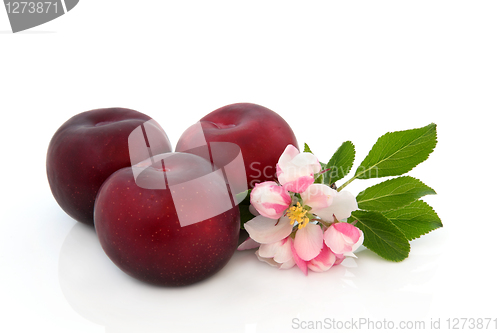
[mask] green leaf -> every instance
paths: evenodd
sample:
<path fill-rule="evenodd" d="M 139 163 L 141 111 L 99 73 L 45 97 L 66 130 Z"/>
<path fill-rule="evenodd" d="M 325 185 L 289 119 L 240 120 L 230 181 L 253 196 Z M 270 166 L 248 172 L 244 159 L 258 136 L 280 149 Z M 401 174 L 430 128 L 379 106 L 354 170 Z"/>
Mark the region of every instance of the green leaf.
<path fill-rule="evenodd" d="M 404 234 L 382 214 L 378 212 L 357 210 L 353 212 L 349 221 L 350 222 L 357 220 L 356 226 L 364 232 L 364 240 L 363 245 L 380 256 L 388 260 L 398 262 L 403 260 L 408 257 L 410 250 L 410 245 Z"/>
<path fill-rule="evenodd" d="M 250 205 L 250 194 L 252 190 L 253 189 L 249 189 L 247 190 L 236 194 L 236 201 L 242 204 L 245 204 Z"/>
<path fill-rule="evenodd" d="M 304 145 L 304 151 L 302 152 L 307 152 L 312 154 L 312 150 L 311 152 L 310 148 L 306 142 Z"/>
<path fill-rule="evenodd" d="M 315 179 L 314 183 L 317 184 L 323 184 L 323 174 L 319 174 L 321 175 L 318 175 Z"/>
<path fill-rule="evenodd" d="M 355 151 L 354 144 L 350 141 L 346 141 L 342 143 L 342 144 L 333 155 L 325 167 L 331 169 L 325 173 L 324 183 L 330 186 L 334 183 L 343 178 L 349 173 L 353 165 L 355 157 Z"/>
<path fill-rule="evenodd" d="M 383 212 L 384 216 L 401 230 L 408 240 L 412 240 L 443 226 L 441 220 L 431 206 L 421 200 L 417 200 L 407 206 L 400 208 L 400 209 Z"/>
<path fill-rule="evenodd" d="M 366 157 L 356 171 L 355 178 L 364 179 L 400 175 L 409 171 L 421 162 L 425 161 L 436 146 L 437 140 L 436 124 L 432 123 L 427 126 L 420 128 L 403 131 L 391 132 L 385 134 L 379 138 Z"/>
<path fill-rule="evenodd" d="M 244 228 L 244 223 L 245 223 L 255 217 L 249 210 L 250 204 L 250 195 L 251 189 L 249 189 L 249 190 L 241 192 L 236 195 L 236 199 L 239 203 L 240 219 L 240 225 L 243 230 Z"/>
<path fill-rule="evenodd" d="M 365 210 L 384 211 L 398 208 L 407 205 L 423 196 L 430 194 L 436 194 L 434 190 L 423 183 L 419 180 L 409 176 L 403 176 L 385 181 L 368 188 L 359 194 L 356 198 L 359 208 Z"/>
<path fill-rule="evenodd" d="M 244 224 L 255 217 L 249 210 L 250 205 L 244 205 L 240 204 L 239 206 L 240 216 L 240 225 L 241 229 L 244 229 Z"/>

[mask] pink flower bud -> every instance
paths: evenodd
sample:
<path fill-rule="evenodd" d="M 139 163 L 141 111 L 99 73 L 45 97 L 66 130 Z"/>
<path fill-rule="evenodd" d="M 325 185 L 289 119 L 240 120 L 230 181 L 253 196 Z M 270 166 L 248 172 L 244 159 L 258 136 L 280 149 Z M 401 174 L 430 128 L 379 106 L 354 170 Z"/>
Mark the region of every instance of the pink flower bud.
<path fill-rule="evenodd" d="M 286 190 L 298 193 L 305 191 L 314 181 L 314 174 L 321 171 L 321 166 L 317 158 L 312 153 L 300 153 L 298 149 L 292 145 L 288 145 L 279 159 L 276 167 L 278 180 L 280 183 Z"/>
<path fill-rule="evenodd" d="M 324 236 L 324 240 L 325 244 L 329 247 L 331 251 L 337 255 L 353 255 L 352 252 L 356 250 L 363 242 L 364 236 L 361 230 L 351 224 L 344 222 L 336 223 L 332 225 L 325 231 Z"/>
<path fill-rule="evenodd" d="M 255 185 L 250 195 L 250 200 L 252 205 L 262 216 L 274 219 L 280 218 L 285 210 L 291 205 L 291 197 L 285 189 L 274 182 L 270 181 L 266 181 Z"/>

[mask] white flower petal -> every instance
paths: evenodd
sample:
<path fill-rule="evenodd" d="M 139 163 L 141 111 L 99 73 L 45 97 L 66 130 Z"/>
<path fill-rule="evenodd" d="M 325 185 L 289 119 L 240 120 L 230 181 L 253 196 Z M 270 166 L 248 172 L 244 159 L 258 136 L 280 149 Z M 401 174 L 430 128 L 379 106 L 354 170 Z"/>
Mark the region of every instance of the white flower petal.
<path fill-rule="evenodd" d="M 259 250 L 258 252 L 260 257 L 267 258 L 274 258 L 275 255 L 283 240 L 280 240 L 280 241 L 272 243 L 260 245 Z"/>
<path fill-rule="evenodd" d="M 293 227 L 290 223 L 290 219 L 287 217 L 282 217 L 278 220 L 272 219 L 259 215 L 244 224 L 244 226 L 250 237 L 257 242 L 263 244 L 267 244 L 276 242 L 281 240 L 288 236 L 291 232 Z"/>
<path fill-rule="evenodd" d="M 255 251 L 257 252 L 255 253 L 257 257 L 260 261 L 265 262 L 270 265 L 276 267 L 278 266 L 278 262 L 277 264 L 272 258 L 264 258 L 259 255 L 259 251 Z"/>
<path fill-rule="evenodd" d="M 334 206 L 333 208 L 331 204 L 330 206 L 322 209 L 315 209 L 312 213 L 318 216 L 322 219 L 329 222 L 333 222 L 334 220 L 334 212 L 333 214 Z"/>
<path fill-rule="evenodd" d="M 333 203 L 334 199 L 338 194 L 338 192 L 330 187 L 324 184 L 311 184 L 305 191 L 301 193 L 301 197 L 303 200 L 304 205 L 308 205 L 312 208 L 310 212 L 315 214 L 315 210 L 319 210 L 324 209 L 328 207 Z"/>
<path fill-rule="evenodd" d="M 291 163 L 297 167 L 302 169 L 303 167 L 302 173 L 303 171 L 304 175 L 311 173 L 316 173 L 320 171 L 321 170 L 321 166 L 316 156 L 312 155 L 314 154 L 304 152 L 297 155 L 292 159 Z M 307 172 L 306 170 L 307 167 Z"/>
<path fill-rule="evenodd" d="M 294 157 L 300 153 L 300 151 L 294 146 L 290 144 L 285 148 L 285 149 L 278 161 L 278 164 L 281 168 L 286 164 L 290 163 Z"/>
<path fill-rule="evenodd" d="M 249 237 L 246 240 L 240 244 L 237 249 L 238 250 L 240 251 L 245 250 L 256 248 L 260 246 L 260 244 Z"/>
<path fill-rule="evenodd" d="M 352 252 L 347 252 L 343 254 L 345 257 L 350 257 L 357 258 L 357 256 Z"/>
<path fill-rule="evenodd" d="M 312 212 L 321 218 L 327 221 L 332 222 L 334 221 L 334 215 L 339 221 L 346 219 L 351 216 L 351 212 L 358 209 L 357 202 L 354 196 L 350 192 L 346 191 L 342 191 L 334 194 L 332 192 L 333 199 L 330 206 L 320 209 L 314 209 Z"/>
<path fill-rule="evenodd" d="M 259 251 L 258 249 L 255 254 L 259 260 L 268 264 L 274 267 L 278 267 L 280 269 L 289 269 L 295 266 L 295 262 L 292 257 L 288 260 L 282 263 L 280 263 L 276 261 L 272 258 L 267 258 L 260 256 Z M 290 248 L 291 250 L 291 245 Z"/>
<path fill-rule="evenodd" d="M 289 269 L 295 266 L 295 262 L 292 257 L 292 259 L 289 260 L 281 264 L 280 263 L 279 269 Z"/>
<path fill-rule="evenodd" d="M 284 239 L 274 243 L 268 244 L 262 244 L 260 247 L 258 252 L 260 257 L 265 258 L 272 258 L 278 263 L 284 263 L 292 259 L 291 242 L 290 236 Z"/>
<path fill-rule="evenodd" d="M 291 248 L 292 242 L 290 237 L 287 237 L 287 238 L 278 242 L 282 244 L 278 247 L 274 257 L 274 260 L 279 263 L 284 263 L 292 259 L 293 259 L 293 257 Z"/>
<path fill-rule="evenodd" d="M 357 201 L 353 194 L 347 191 L 342 191 L 335 197 L 331 206 L 333 213 L 338 220 L 342 220 L 351 216 L 351 212 L 358 209 Z"/>
<path fill-rule="evenodd" d="M 357 228 L 360 234 L 360 236 L 358 240 L 352 247 L 352 251 L 356 251 L 363 243 L 364 239 L 364 233 L 358 228 Z M 355 255 L 354 257 L 356 257 Z"/>

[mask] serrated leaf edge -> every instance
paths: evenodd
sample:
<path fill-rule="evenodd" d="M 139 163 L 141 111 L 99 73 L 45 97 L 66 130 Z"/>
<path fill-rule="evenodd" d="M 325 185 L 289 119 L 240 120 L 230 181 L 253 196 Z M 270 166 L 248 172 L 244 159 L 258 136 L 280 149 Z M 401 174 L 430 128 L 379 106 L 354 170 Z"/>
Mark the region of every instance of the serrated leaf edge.
<path fill-rule="evenodd" d="M 304 143 L 304 148 L 303 152 L 307 152 L 313 154 L 308 144 L 306 143 Z"/>
<path fill-rule="evenodd" d="M 360 192 L 361 193 L 372 187 L 378 186 L 387 182 L 393 181 L 395 179 L 410 178 L 417 181 L 428 188 L 434 192 L 432 193 L 428 193 L 423 195 L 422 197 L 426 195 L 433 195 L 437 194 L 435 190 L 418 179 L 414 177 L 408 175 L 404 175 L 402 176 L 398 176 L 381 182 L 371 186 L 365 189 L 364 191 Z M 398 207 L 393 209 L 385 210 L 375 210 L 371 209 L 367 210 L 363 209 L 363 210 L 368 211 L 374 211 L 381 212 L 393 210 L 396 210 L 407 206 L 419 199 L 420 198 L 417 198 L 406 205 Z M 359 206 L 359 202 L 365 202 L 389 196 L 390 194 L 387 195 L 378 197 L 374 199 L 365 200 L 357 201 Z M 404 184 L 400 185 L 404 187 Z M 396 189 L 399 188 L 398 186 Z"/>
<path fill-rule="evenodd" d="M 328 162 L 325 166 L 325 168 L 330 168 L 333 166 L 333 162 L 334 158 L 337 153 L 344 145 L 345 144 L 347 144 L 351 147 L 354 154 L 353 158 L 349 166 L 346 171 L 342 173 L 342 177 L 339 178 L 332 182 L 331 178 L 328 183 L 334 183 L 344 178 L 349 174 L 352 169 L 355 160 L 356 152 L 355 146 L 352 141 L 348 140 L 342 143 L 337 149 Z M 326 176 L 325 179 L 326 181 Z M 331 184 L 326 184 L 329 185 Z"/>
<path fill-rule="evenodd" d="M 381 160 L 372 166 L 367 169 L 364 169 L 362 172 L 356 173 L 356 175 L 352 178 L 363 179 L 365 178 L 359 178 L 359 176 L 368 172 L 372 169 L 376 167 L 376 166 L 390 158 L 394 155 L 401 151 L 401 149 L 398 150 L 387 157 Z M 409 172 L 419 164 L 427 160 L 430 155 L 434 150 L 437 144 L 437 132 L 436 130 L 434 137 L 435 137 L 434 144 L 432 148 L 426 158 L 413 167 L 411 168 L 407 171 L 405 173 Z M 423 136 L 427 135 L 428 132 L 433 130 L 437 128 L 437 125 L 434 123 L 432 123 L 428 125 L 423 127 L 429 127 L 429 130 L 426 132 L 420 137 L 415 140 L 411 141 L 413 142 L 417 140 Z M 395 131 L 393 132 L 388 132 L 383 135 L 377 139 L 376 144 L 375 142 L 374 147 L 384 136 L 400 132 L 405 132 L 403 131 Z M 369 155 L 372 150 L 371 149 L 365 158 L 360 164 L 359 168 L 364 162 Z M 420 128 L 416 128 L 412 130 L 419 129 Z"/>
<path fill-rule="evenodd" d="M 378 212 L 385 216 L 384 217 L 403 233 L 403 234 L 408 241 L 412 241 L 418 239 L 423 236 L 428 234 L 431 232 L 443 227 L 443 224 L 441 219 L 437 213 L 432 206 L 431 206 L 426 202 L 422 200 L 418 199 L 417 199 L 404 206 L 394 209 L 384 211 L 380 211 Z M 393 223 L 391 219 L 383 214 L 392 211 L 403 209 L 407 207 L 416 202 L 417 201 L 418 201 L 422 202 L 428 206 L 431 210 L 438 218 L 441 225 L 424 233 L 417 237 L 411 238 L 406 237 L 406 235 L 397 225 Z"/>
<path fill-rule="evenodd" d="M 363 211 L 368 212 L 372 212 L 380 214 L 392 225 L 399 231 L 408 242 L 408 246 L 409 246 L 408 252 L 404 258 L 400 260 L 396 260 L 388 258 L 382 256 L 374 250 L 372 249 L 363 242 L 363 245 L 371 251 L 375 253 L 382 258 L 393 262 L 399 262 L 403 261 L 407 258 L 408 258 L 409 254 L 411 251 L 411 245 L 406 237 L 403 232 L 388 219 L 382 214 L 380 212 L 363 210 Z M 365 224 L 361 222 L 360 221 L 355 215 L 351 214 L 351 217 L 360 223 L 365 227 L 371 230 L 373 232 L 372 233 L 376 234 L 372 229 Z M 390 248 L 395 248 L 382 238 L 380 236 L 379 239 L 387 244 Z M 391 231 L 388 232 L 392 233 Z"/>

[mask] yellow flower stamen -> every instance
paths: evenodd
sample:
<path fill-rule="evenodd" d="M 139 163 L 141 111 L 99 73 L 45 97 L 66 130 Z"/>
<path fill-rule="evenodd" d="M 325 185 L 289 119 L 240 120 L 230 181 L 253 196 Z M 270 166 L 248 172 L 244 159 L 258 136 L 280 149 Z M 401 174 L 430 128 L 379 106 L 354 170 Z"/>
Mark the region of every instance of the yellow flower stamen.
<path fill-rule="evenodd" d="M 309 222 L 309 218 L 306 216 L 308 211 L 299 202 L 294 206 L 288 208 L 285 215 L 290 218 L 290 224 L 293 225 L 296 221 L 298 224 L 298 229 L 301 229 L 306 226 Z"/>

